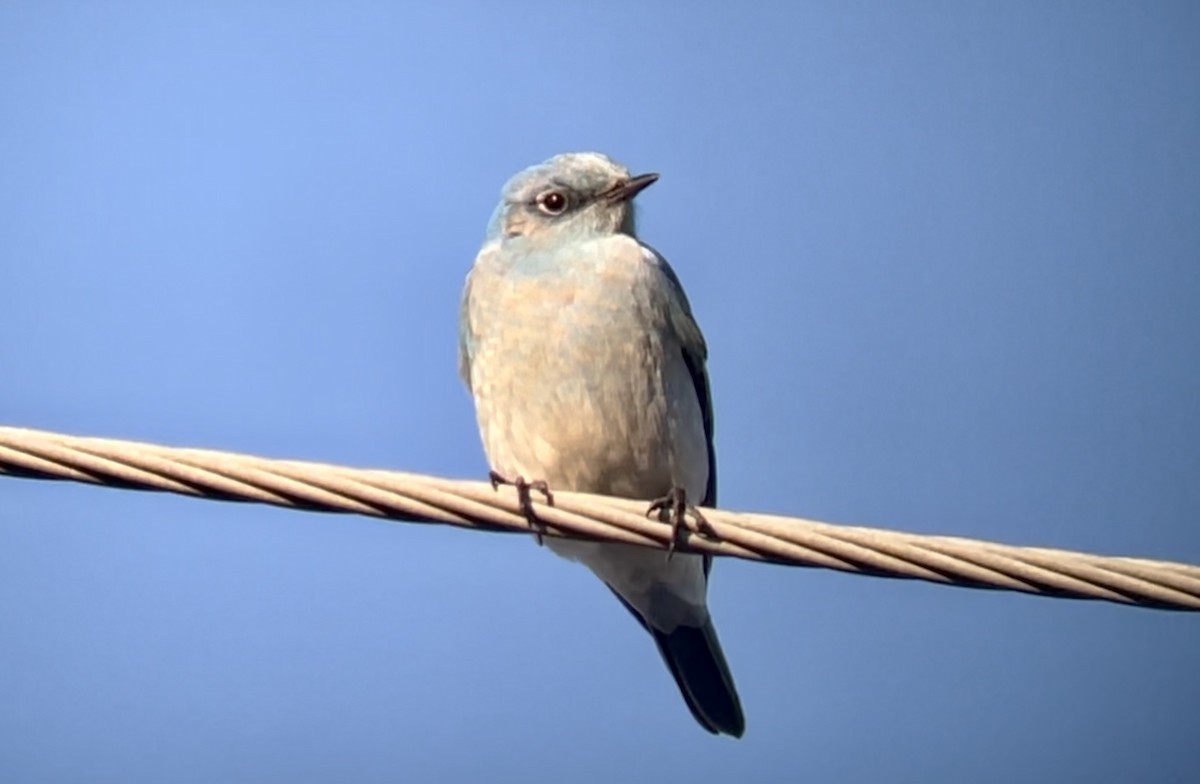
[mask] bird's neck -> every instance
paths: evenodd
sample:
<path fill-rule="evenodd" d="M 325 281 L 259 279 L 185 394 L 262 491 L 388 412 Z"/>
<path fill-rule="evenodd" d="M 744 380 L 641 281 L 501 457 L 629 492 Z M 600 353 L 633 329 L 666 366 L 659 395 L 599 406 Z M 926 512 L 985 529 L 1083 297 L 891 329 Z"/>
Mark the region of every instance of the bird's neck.
<path fill-rule="evenodd" d="M 569 237 L 520 236 L 505 239 L 503 256 L 510 271 L 519 275 L 537 275 L 574 274 L 602 266 L 608 255 L 600 248 L 607 242 L 626 236 L 624 232 L 610 233 L 589 233 L 575 233 Z"/>

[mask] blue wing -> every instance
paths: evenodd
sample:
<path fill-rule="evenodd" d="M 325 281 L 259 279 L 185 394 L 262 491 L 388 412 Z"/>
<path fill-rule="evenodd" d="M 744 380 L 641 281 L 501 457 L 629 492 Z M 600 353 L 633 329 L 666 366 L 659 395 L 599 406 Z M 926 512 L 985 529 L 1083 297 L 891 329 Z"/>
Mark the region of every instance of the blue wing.
<path fill-rule="evenodd" d="M 704 338 L 692 314 L 689 302 L 678 278 L 671 266 L 656 250 L 643 244 L 656 263 L 666 282 L 666 296 L 671 324 L 682 346 L 683 358 L 689 371 L 701 410 L 708 454 L 708 481 L 704 497 L 700 502 L 700 506 L 715 507 L 717 502 L 717 474 L 714 441 L 714 420 L 710 384 L 706 368 L 707 348 Z"/>

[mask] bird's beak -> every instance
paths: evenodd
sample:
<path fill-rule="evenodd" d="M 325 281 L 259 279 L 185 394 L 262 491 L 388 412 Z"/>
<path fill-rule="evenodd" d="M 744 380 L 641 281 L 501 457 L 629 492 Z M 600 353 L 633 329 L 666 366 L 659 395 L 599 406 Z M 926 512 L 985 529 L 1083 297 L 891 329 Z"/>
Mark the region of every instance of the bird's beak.
<path fill-rule="evenodd" d="M 605 198 L 613 202 L 626 201 L 631 199 L 647 187 L 656 182 L 659 177 L 658 173 L 649 173 L 635 176 L 626 181 L 615 186 L 603 194 Z"/>

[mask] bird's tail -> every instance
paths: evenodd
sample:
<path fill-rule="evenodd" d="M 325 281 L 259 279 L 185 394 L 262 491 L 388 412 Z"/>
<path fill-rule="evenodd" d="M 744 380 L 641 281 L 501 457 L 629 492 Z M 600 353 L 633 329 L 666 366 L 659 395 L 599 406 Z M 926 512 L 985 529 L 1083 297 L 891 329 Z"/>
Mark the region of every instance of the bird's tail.
<path fill-rule="evenodd" d="M 711 619 L 701 627 L 681 626 L 669 633 L 648 627 L 692 714 L 703 727 L 713 733 L 722 733 L 741 738 L 745 727 L 745 720 L 733 680 Z"/>

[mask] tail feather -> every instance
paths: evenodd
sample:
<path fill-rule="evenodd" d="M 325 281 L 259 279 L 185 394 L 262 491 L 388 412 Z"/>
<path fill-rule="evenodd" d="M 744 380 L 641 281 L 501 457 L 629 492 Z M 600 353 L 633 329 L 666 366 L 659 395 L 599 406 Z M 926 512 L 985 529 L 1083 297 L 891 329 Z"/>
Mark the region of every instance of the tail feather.
<path fill-rule="evenodd" d="M 608 586 L 614 595 L 644 629 L 651 634 L 689 709 L 699 724 L 712 734 L 723 733 L 739 738 L 744 734 L 745 722 L 740 700 L 711 619 L 707 620 L 703 627 L 681 626 L 669 633 L 652 628 L 636 609 L 616 590 Z"/>
<path fill-rule="evenodd" d="M 710 619 L 703 627 L 682 626 L 669 633 L 650 629 L 661 654 L 676 682 L 683 697 L 696 720 L 709 732 L 741 737 L 745 727 L 744 716 L 736 690 L 713 625 Z"/>

